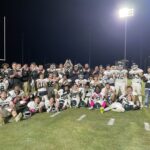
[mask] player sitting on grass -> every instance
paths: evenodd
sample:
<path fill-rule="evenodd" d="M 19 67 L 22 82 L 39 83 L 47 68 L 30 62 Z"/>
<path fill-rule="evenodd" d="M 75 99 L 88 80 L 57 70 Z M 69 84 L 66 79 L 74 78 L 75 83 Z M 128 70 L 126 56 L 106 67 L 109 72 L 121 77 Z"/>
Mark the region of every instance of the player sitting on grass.
<path fill-rule="evenodd" d="M 85 84 L 84 91 L 84 96 L 82 100 L 81 98 L 80 106 L 83 107 L 88 106 L 90 98 L 93 92 L 93 89 L 90 88 L 89 82 Z"/>
<path fill-rule="evenodd" d="M 94 108 L 99 109 L 101 106 L 101 108 L 105 108 L 106 106 L 106 102 L 103 98 L 102 94 L 101 93 L 100 87 L 97 86 L 95 89 L 95 91 L 92 95 L 89 102 L 90 108 L 88 109 L 93 109 Z"/>
<path fill-rule="evenodd" d="M 118 112 L 124 112 L 126 110 L 135 110 L 140 108 L 140 104 L 138 100 L 138 98 L 133 92 L 133 90 L 131 86 L 128 86 L 126 90 L 126 94 L 123 95 L 119 97 L 119 100 L 113 103 L 108 107 L 104 109 L 105 112 L 110 110 Z"/>
<path fill-rule="evenodd" d="M 75 83 L 78 85 L 79 89 L 80 94 L 79 92 L 80 98 L 80 102 L 79 106 L 82 107 L 86 106 L 87 104 L 88 103 L 84 101 L 85 97 L 85 93 L 86 95 L 85 90 L 85 86 L 87 82 L 87 81 L 88 80 L 84 79 L 84 75 L 83 74 L 79 74 L 78 77 L 79 78 L 75 80 Z"/>
<path fill-rule="evenodd" d="M 114 86 L 110 86 L 110 84 L 108 83 L 106 83 L 104 88 L 102 89 L 101 93 L 105 100 L 106 100 L 107 104 L 107 106 L 108 106 L 114 102 L 115 100 L 115 90 Z"/>
<path fill-rule="evenodd" d="M 17 113 L 14 107 L 13 108 L 11 104 L 10 106 L 10 102 L 11 102 L 9 97 L 7 97 L 7 93 L 6 91 L 2 91 L 0 95 L 0 122 L 1 126 L 3 124 L 5 124 L 6 117 L 7 118 L 11 116 L 13 116 L 13 118 L 14 118 L 16 122 L 20 121 L 22 117 L 22 113 L 17 114 Z"/>
<path fill-rule="evenodd" d="M 134 91 L 133 93 L 133 88 L 130 86 L 128 86 L 126 90 L 126 94 L 121 96 L 119 99 L 121 100 L 122 104 L 126 111 L 127 109 L 127 111 L 130 110 L 135 110 L 140 109 L 140 102 L 136 93 Z"/>
<path fill-rule="evenodd" d="M 79 107 L 80 99 L 80 92 L 79 88 L 77 84 L 74 84 L 70 90 L 71 104 L 71 106 L 76 108 Z"/>
<path fill-rule="evenodd" d="M 23 109 L 25 106 L 26 108 L 26 105 L 29 99 L 29 97 L 25 97 L 24 92 L 25 91 L 21 90 L 20 86 L 16 85 L 13 90 L 11 90 L 8 94 L 11 99 L 12 99 L 11 103 L 12 107 L 15 107 L 17 111 Z"/>
<path fill-rule="evenodd" d="M 68 85 L 66 85 L 58 91 L 57 100 L 59 103 L 59 109 L 62 109 L 63 110 L 71 106 L 70 93 Z"/>
<path fill-rule="evenodd" d="M 33 114 L 34 114 L 38 112 L 42 112 L 43 110 L 43 105 L 41 105 L 40 101 L 41 103 L 40 97 L 36 96 L 35 98 L 34 96 L 34 100 L 29 102 L 27 105 L 28 108 L 32 115 Z"/>
<path fill-rule="evenodd" d="M 40 105 L 42 108 L 42 104 L 44 109 L 45 108 L 48 112 L 49 110 L 50 104 L 50 100 L 48 99 L 47 84 L 47 79 L 44 79 L 44 74 L 40 74 L 40 78 L 36 80 L 37 87 L 38 91 L 38 95 L 41 99 Z"/>

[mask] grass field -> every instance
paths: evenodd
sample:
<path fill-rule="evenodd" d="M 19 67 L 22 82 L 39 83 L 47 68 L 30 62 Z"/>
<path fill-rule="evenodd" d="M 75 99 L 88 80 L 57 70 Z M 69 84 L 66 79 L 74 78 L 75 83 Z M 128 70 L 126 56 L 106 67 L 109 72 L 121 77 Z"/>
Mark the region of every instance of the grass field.
<path fill-rule="evenodd" d="M 145 109 L 137 111 L 133 111 L 122 113 L 109 112 L 102 114 L 97 110 L 90 111 L 84 108 L 79 109 L 69 109 L 60 113 L 60 114 L 54 117 L 49 117 L 53 114 L 41 113 L 43 114 L 37 114 L 28 120 L 24 120 L 18 123 L 9 123 L 1 127 L 0 128 L 0 150 L 150 150 L 150 131 L 146 131 L 144 128 L 144 122 L 150 123 L 150 109 Z M 113 126 L 108 126 L 107 124 L 110 118 L 114 118 L 115 122 Z M 79 121 L 77 119 L 84 114 L 87 116 L 83 120 Z"/>

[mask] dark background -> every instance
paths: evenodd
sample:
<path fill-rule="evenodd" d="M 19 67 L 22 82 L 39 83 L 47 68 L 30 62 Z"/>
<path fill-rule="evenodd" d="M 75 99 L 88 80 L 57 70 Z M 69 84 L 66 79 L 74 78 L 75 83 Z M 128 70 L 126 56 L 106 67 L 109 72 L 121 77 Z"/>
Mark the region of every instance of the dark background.
<path fill-rule="evenodd" d="M 71 58 L 75 64 L 79 62 L 84 63 L 89 62 L 92 66 L 102 64 L 104 65 L 109 64 L 113 64 L 115 61 L 123 58 L 124 42 L 124 20 L 118 17 L 118 11 L 120 7 L 127 6 L 135 8 L 135 16 L 128 19 L 127 32 L 127 57 L 132 63 L 133 61 L 144 67 L 146 62 L 148 65 L 148 57 L 150 54 L 150 0 L 85 0 L 0 0 L 0 58 L 3 58 L 3 16 L 7 16 L 7 62 L 11 63 L 14 61 L 24 63 L 29 63 L 35 61 L 38 63 L 48 63 L 54 62 L 58 63 L 63 62 L 67 58 Z"/>

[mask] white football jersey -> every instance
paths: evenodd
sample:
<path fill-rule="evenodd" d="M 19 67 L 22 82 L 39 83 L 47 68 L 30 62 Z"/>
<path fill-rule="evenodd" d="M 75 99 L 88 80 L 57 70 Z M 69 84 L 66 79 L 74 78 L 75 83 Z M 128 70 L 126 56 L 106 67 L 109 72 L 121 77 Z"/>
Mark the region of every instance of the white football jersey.
<path fill-rule="evenodd" d="M 113 79 L 114 70 L 106 70 L 105 72 L 104 70 L 104 75 L 102 79 L 103 84 L 110 83 L 110 84 L 114 84 L 114 77 Z"/>
<path fill-rule="evenodd" d="M 143 73 L 143 70 L 138 68 L 138 69 L 135 70 L 131 69 L 129 73 L 131 75 L 132 79 L 132 83 L 141 83 L 142 81 L 140 75 L 141 74 Z"/>
<path fill-rule="evenodd" d="M 147 83 L 150 83 L 150 74 L 146 73 L 148 74 L 144 74 L 145 79 L 146 77 Z"/>
<path fill-rule="evenodd" d="M 88 82 L 87 81 L 86 79 L 76 79 L 75 82 L 77 85 L 81 85 L 79 84 L 84 85 Z"/>
<path fill-rule="evenodd" d="M 9 96 L 13 98 L 17 97 L 15 96 L 20 96 L 20 97 L 24 96 L 24 91 L 22 90 L 21 89 L 19 95 L 16 95 L 15 91 L 14 90 L 10 90 L 12 91 L 9 91 Z"/>
<path fill-rule="evenodd" d="M 112 74 L 112 70 L 106 70 L 105 72 L 104 70 L 104 75 L 108 77 L 110 77 Z"/>
<path fill-rule="evenodd" d="M 37 79 L 36 81 L 39 87 L 38 88 L 38 92 L 40 92 L 47 91 L 46 87 L 47 83 L 48 80 L 46 79 Z"/>
<path fill-rule="evenodd" d="M 37 111 L 39 108 L 38 103 L 37 105 L 34 101 L 30 101 L 27 105 L 29 109 L 33 109 Z"/>
<path fill-rule="evenodd" d="M 128 71 L 124 69 L 122 70 L 116 70 L 114 73 L 115 77 L 115 81 L 119 82 L 122 81 L 126 81 L 127 77 L 127 75 Z"/>
<path fill-rule="evenodd" d="M 101 93 L 103 97 L 107 95 L 104 95 L 107 93 L 110 97 L 113 93 L 114 91 L 115 93 L 115 89 L 114 86 L 110 86 L 110 89 L 106 89 L 105 86 L 101 91 Z"/>

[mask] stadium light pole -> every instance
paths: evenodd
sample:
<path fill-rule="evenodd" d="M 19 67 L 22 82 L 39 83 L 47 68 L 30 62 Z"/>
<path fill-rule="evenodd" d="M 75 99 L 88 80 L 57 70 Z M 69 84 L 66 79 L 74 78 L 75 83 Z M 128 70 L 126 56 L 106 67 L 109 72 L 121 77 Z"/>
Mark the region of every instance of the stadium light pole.
<path fill-rule="evenodd" d="M 4 22 L 3 20 L 4 28 L 4 36 L 3 34 L 4 38 L 4 44 L 3 42 L 4 46 L 4 50 L 3 59 L 0 59 L 0 61 L 6 61 L 6 17 L 4 15 Z"/>
<path fill-rule="evenodd" d="M 127 59 L 127 18 L 130 17 L 134 16 L 134 9 L 132 8 L 123 8 L 119 10 L 119 17 L 125 20 L 124 29 L 125 32 L 124 37 L 125 35 L 124 40 L 124 61 L 128 60 Z"/>
<path fill-rule="evenodd" d="M 6 17 L 4 15 L 4 61 L 6 61 Z"/>

